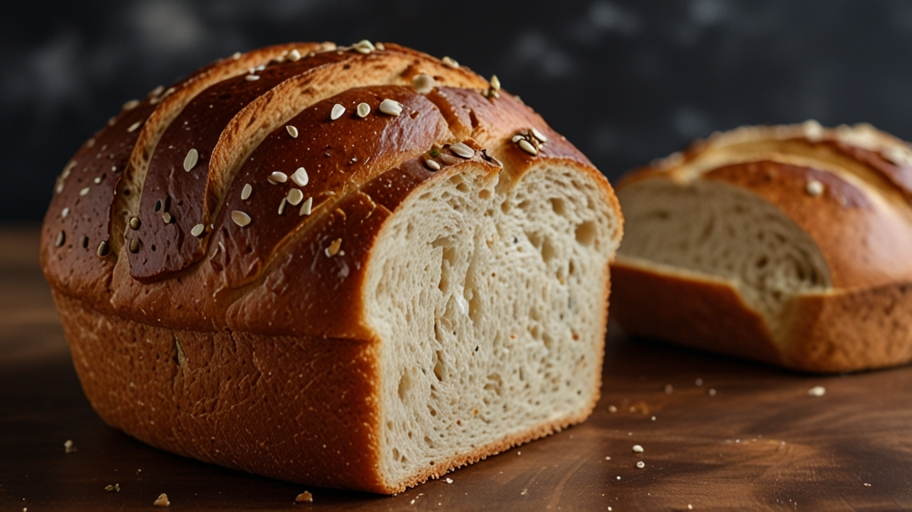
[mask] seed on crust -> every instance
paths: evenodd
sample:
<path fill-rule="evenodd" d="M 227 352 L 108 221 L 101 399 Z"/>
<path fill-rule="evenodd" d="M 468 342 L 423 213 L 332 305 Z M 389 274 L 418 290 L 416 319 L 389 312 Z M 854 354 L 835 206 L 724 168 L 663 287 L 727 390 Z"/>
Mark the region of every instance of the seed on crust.
<path fill-rule="evenodd" d="M 286 125 L 286 130 L 291 137 L 293 138 L 297 138 L 298 136 L 298 131 L 296 127 L 291 125 Z"/>
<path fill-rule="evenodd" d="M 530 131 L 531 135 L 537 139 L 542 143 L 546 143 L 548 140 L 546 136 L 536 129 L 531 127 Z"/>
<path fill-rule="evenodd" d="M 309 491 L 305 491 L 297 495 L 295 499 L 295 503 L 309 503 L 313 502 L 313 496 Z"/>
<path fill-rule="evenodd" d="M 130 240 L 129 247 L 130 252 L 135 254 L 139 252 L 140 247 L 140 243 L 139 239 L 134 238 Z"/>
<path fill-rule="evenodd" d="M 64 230 L 61 230 L 58 234 L 55 243 L 56 247 L 60 247 L 63 246 L 66 240 L 66 235 Z"/>
<path fill-rule="evenodd" d="M 340 104 L 335 104 L 332 108 L 330 116 L 331 120 L 336 120 L 340 118 L 345 112 L 345 107 Z"/>
<path fill-rule="evenodd" d="M 122 105 L 123 110 L 131 110 L 140 104 L 140 101 L 136 99 L 133 99 L 126 102 Z"/>
<path fill-rule="evenodd" d="M 137 217 L 136 218 L 135 216 L 130 219 L 129 224 L 130 228 L 134 230 L 138 230 L 140 228 L 141 224 L 141 220 Z"/>
<path fill-rule="evenodd" d="M 642 446 L 637 444 L 638 445 L 634 445 L 632 449 L 634 453 L 643 453 L 644 451 L 643 447 Z"/>
<path fill-rule="evenodd" d="M 384 99 L 380 104 L 378 108 L 382 113 L 394 116 L 399 116 L 402 112 L 403 108 L 402 104 L 396 101 L 389 99 Z"/>
<path fill-rule="evenodd" d="M 806 185 L 806 192 L 810 195 L 814 197 L 820 196 L 824 191 L 824 186 L 821 182 L 814 180 L 810 180 Z"/>
<path fill-rule="evenodd" d="M 523 138 L 518 141 L 518 146 L 524 151 L 532 155 L 537 155 L 538 151 L 527 139 Z"/>
<path fill-rule="evenodd" d="M 84 196 L 88 194 L 90 190 L 90 188 L 88 187 L 84 187 L 86 188 L 81 189 L 79 193 L 80 196 Z"/>
<path fill-rule="evenodd" d="M 245 76 L 245 80 L 250 81 L 254 81 L 259 80 L 260 77 L 258 75 L 252 74 L 247 74 L 249 75 Z"/>
<path fill-rule="evenodd" d="M 283 197 L 278 208 L 278 215 L 283 215 L 287 203 L 287 199 Z"/>
<path fill-rule="evenodd" d="M 362 102 L 357 105 L 356 111 L 358 116 L 362 118 L 366 117 L 370 112 L 370 106 L 366 103 Z"/>
<path fill-rule="evenodd" d="M 340 248 L 342 243 L 342 238 L 337 238 L 325 249 L 325 253 L 327 257 L 332 257 L 339 253 Z"/>
<path fill-rule="evenodd" d="M 107 255 L 109 252 L 109 245 L 107 241 L 102 241 L 99 245 L 96 251 L 99 257 L 103 257 Z"/>
<path fill-rule="evenodd" d="M 248 225 L 251 221 L 251 217 L 246 213 L 241 211 L 236 210 L 231 212 L 231 218 L 238 226 L 243 227 Z"/>
<path fill-rule="evenodd" d="M 68 207 L 64 207 L 61 213 L 61 218 L 65 218 L 64 219 L 68 216 L 69 212 L 70 211 Z"/>
<path fill-rule="evenodd" d="M 191 235 L 195 237 L 199 237 L 201 235 L 205 232 L 205 228 L 204 224 L 199 224 L 195 225 L 191 230 Z"/>
<path fill-rule="evenodd" d="M 472 148 L 465 144 L 461 142 L 456 143 L 451 145 L 450 149 L 453 153 L 462 158 L 468 159 L 474 156 L 475 152 Z"/>
<path fill-rule="evenodd" d="M 296 49 L 292 49 L 292 50 L 288 52 L 287 57 L 289 60 L 293 62 L 299 60 L 301 57 L 300 51 Z"/>
<path fill-rule="evenodd" d="M 286 197 L 288 202 L 289 203 L 294 206 L 298 205 L 302 202 L 304 198 L 304 194 L 301 190 L 296 188 L 292 188 L 288 193 Z"/>
<path fill-rule="evenodd" d="M 495 91 L 499 91 L 501 88 L 501 84 L 499 79 L 496 75 L 492 75 L 492 76 L 489 82 L 490 84 L 491 89 Z"/>
<path fill-rule="evenodd" d="M 271 173 L 267 179 L 270 183 L 275 184 L 284 183 L 288 180 L 287 174 L 277 171 Z"/>
<path fill-rule="evenodd" d="M 127 132 L 131 133 L 135 131 L 141 126 L 142 122 L 143 121 L 137 121 L 128 127 Z"/>
<path fill-rule="evenodd" d="M 241 193 L 241 198 L 242 200 L 246 200 L 251 196 L 252 192 L 252 186 L 248 183 L 243 186 Z"/>
<path fill-rule="evenodd" d="M 191 148 L 188 152 L 184 159 L 183 166 L 186 172 L 188 172 L 194 168 L 197 164 L 199 160 L 199 153 L 195 148 Z"/>
<path fill-rule="evenodd" d="M 172 215 L 168 212 L 166 211 L 162 213 L 162 218 L 165 224 L 170 224 L 173 219 Z"/>
<path fill-rule="evenodd" d="M 376 48 L 369 40 L 365 39 L 353 44 L 352 48 L 356 51 L 363 54 L 368 54 L 375 50 Z"/>
<path fill-rule="evenodd" d="M 518 143 L 518 141 L 523 139 L 524 138 L 521 134 L 517 134 L 512 137 L 511 140 L 514 143 Z"/>
<path fill-rule="evenodd" d="M 440 164 L 433 160 L 429 159 L 425 159 L 425 162 L 424 162 L 427 167 L 433 171 L 439 171 L 441 168 Z"/>
<path fill-rule="evenodd" d="M 425 94 L 431 91 L 435 87 L 436 83 L 433 77 L 427 74 L 422 73 L 415 76 L 412 81 L 412 85 L 416 92 L 420 94 Z"/>
<path fill-rule="evenodd" d="M 312 206 L 313 198 L 311 197 L 306 200 L 302 205 L 299 211 L 299 216 L 310 215 L 312 210 Z"/>
<path fill-rule="evenodd" d="M 309 176 L 304 167 L 299 167 L 291 176 L 292 181 L 300 187 L 306 186 L 309 182 Z"/>
<path fill-rule="evenodd" d="M 457 61 L 448 56 L 444 56 L 441 60 L 442 60 L 443 64 L 447 66 L 447 67 L 454 68 L 455 69 L 459 67 L 459 65 Z"/>

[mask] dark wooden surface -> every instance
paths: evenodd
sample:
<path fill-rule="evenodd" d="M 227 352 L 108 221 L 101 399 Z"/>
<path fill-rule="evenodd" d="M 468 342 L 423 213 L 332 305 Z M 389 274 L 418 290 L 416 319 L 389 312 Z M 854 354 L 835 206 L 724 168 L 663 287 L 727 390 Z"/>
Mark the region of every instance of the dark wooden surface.
<path fill-rule="evenodd" d="M 912 506 L 912 367 L 846 376 L 806 376 L 640 340 L 629 340 L 613 330 L 609 336 L 602 398 L 593 416 L 584 424 L 451 473 L 452 483 L 433 481 L 393 497 L 320 489 L 270 480 L 193 461 L 150 448 L 101 423 L 82 395 L 48 289 L 37 265 L 37 228 L 0 228 L 0 510 L 150 510 L 159 493 L 168 493 L 172 510 L 331 509 L 360 510 L 679 510 L 784 509 L 807 510 L 893 510 Z M 315 495 L 313 504 L 292 504 L 296 495 L 307 489 Z M 809 388 L 825 386 L 825 396 L 809 396 Z M 78 451 L 65 454 L 64 441 L 71 439 Z M 119 483 L 120 492 L 106 492 L 104 487 Z M 633 453 L 634 444 L 643 445 L 644 453 Z"/>

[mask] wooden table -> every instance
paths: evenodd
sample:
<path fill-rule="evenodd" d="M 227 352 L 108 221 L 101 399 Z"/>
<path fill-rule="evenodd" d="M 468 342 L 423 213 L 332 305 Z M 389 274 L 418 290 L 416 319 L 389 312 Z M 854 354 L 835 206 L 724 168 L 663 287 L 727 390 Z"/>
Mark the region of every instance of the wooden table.
<path fill-rule="evenodd" d="M 813 510 L 912 508 L 912 367 L 846 376 L 806 376 L 640 340 L 629 340 L 613 329 L 609 336 L 602 398 L 593 416 L 584 424 L 452 473 L 452 482 L 437 480 L 393 497 L 311 488 L 315 502 L 295 505 L 292 500 L 306 487 L 258 477 L 197 462 L 150 448 L 102 424 L 82 395 L 47 286 L 37 265 L 37 227 L 0 229 L 0 510 L 150 510 L 157 495 L 167 492 L 173 510 L 328 509 L 364 510 L 675 510 L 788 509 Z M 810 396 L 808 390 L 823 385 L 825 396 Z M 64 442 L 71 439 L 77 451 L 66 454 Z M 641 454 L 632 450 L 637 444 L 645 448 Z M 116 483 L 120 492 L 104 490 Z"/>

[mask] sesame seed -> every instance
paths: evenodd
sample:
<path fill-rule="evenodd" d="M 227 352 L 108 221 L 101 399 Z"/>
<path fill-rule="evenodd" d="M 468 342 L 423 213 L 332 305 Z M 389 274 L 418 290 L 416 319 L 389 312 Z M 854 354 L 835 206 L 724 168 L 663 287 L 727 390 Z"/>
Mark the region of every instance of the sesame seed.
<path fill-rule="evenodd" d="M 291 61 L 296 61 L 300 59 L 301 57 L 300 51 L 296 49 L 292 49 L 289 53 L 288 51 L 287 58 Z"/>
<path fill-rule="evenodd" d="M 164 90 L 164 86 L 163 85 L 159 85 L 149 93 L 149 95 L 154 96 L 160 96 Z"/>
<path fill-rule="evenodd" d="M 424 162 L 426 166 L 430 169 L 434 171 L 438 171 L 442 168 L 441 167 L 436 161 L 430 159 L 426 159 Z"/>
<path fill-rule="evenodd" d="M 97 177 L 92 181 L 96 184 L 100 184 L 102 180 L 102 177 L 100 176 L 98 177 Z"/>
<path fill-rule="evenodd" d="M 808 391 L 808 395 L 817 397 L 824 396 L 826 392 L 826 388 L 822 386 L 816 386 L 809 389 Z"/>
<path fill-rule="evenodd" d="M 353 45 L 352 48 L 356 51 L 363 54 L 369 54 L 377 48 L 368 40 L 364 39 Z"/>
<path fill-rule="evenodd" d="M 127 132 L 131 133 L 135 131 L 141 126 L 142 122 L 143 121 L 137 121 L 128 127 Z"/>
<path fill-rule="evenodd" d="M 130 219 L 129 224 L 130 228 L 134 230 L 138 230 L 140 228 L 141 224 L 141 220 L 137 217 L 136 218 L 135 216 Z"/>
<path fill-rule="evenodd" d="M 99 257 L 103 257 L 107 255 L 109 251 L 109 245 L 107 241 L 102 241 L 99 245 L 96 251 Z"/>
<path fill-rule="evenodd" d="M 511 140 L 513 143 L 517 143 L 524 138 L 521 134 L 517 134 L 512 137 Z"/>
<path fill-rule="evenodd" d="M 445 479 L 445 480 L 447 484 L 451 484 L 455 481 L 449 477 Z"/>
<path fill-rule="evenodd" d="M 90 190 L 89 187 L 84 187 L 86 188 L 81 189 L 79 193 L 80 196 L 84 196 L 88 194 Z"/>
<path fill-rule="evenodd" d="M 670 394 L 673 393 L 674 389 L 672 385 L 671 384 L 667 384 L 664 389 L 664 390 L 666 394 Z"/>
<path fill-rule="evenodd" d="M 288 180 L 287 174 L 277 171 L 271 173 L 267 179 L 272 184 L 284 183 Z"/>
<path fill-rule="evenodd" d="M 241 211 L 236 210 L 231 212 L 231 218 L 238 226 L 243 227 L 248 225 L 251 221 L 251 217 L 247 214 Z"/>
<path fill-rule="evenodd" d="M 530 131 L 531 135 L 540 141 L 540 142 L 545 143 L 548 141 L 547 137 L 535 128 L 531 128 Z"/>
<path fill-rule="evenodd" d="M 366 117 L 370 113 L 371 107 L 366 103 L 362 102 L 358 104 L 356 110 L 358 116 L 362 118 Z"/>
<path fill-rule="evenodd" d="M 191 235 L 197 237 L 201 235 L 205 232 L 205 228 L 204 224 L 199 224 L 195 225 L 191 230 Z"/>
<path fill-rule="evenodd" d="M 380 104 L 378 108 L 383 113 L 394 116 L 398 116 L 402 113 L 403 108 L 402 104 L 393 100 L 389 99 L 384 99 Z"/>
<path fill-rule="evenodd" d="M 645 463 L 642 461 L 638 461 L 636 464 L 636 466 L 637 468 L 642 469 L 645 467 Z"/>
<path fill-rule="evenodd" d="M 376 51 L 377 50 L 381 51 L 385 50 L 385 45 L 381 42 L 379 42 L 375 44 Z"/>
<path fill-rule="evenodd" d="M 131 110 L 140 104 L 140 101 L 136 99 L 132 99 L 134 100 L 130 100 L 123 104 L 123 110 Z"/>
<path fill-rule="evenodd" d="M 710 388 L 708 391 L 708 394 L 711 396 L 715 396 L 717 392 L 716 391 L 714 388 Z"/>
<path fill-rule="evenodd" d="M 455 154 L 460 157 L 468 159 L 474 156 L 475 152 L 472 148 L 465 144 L 461 142 L 456 143 L 451 145 L 450 150 Z"/>
<path fill-rule="evenodd" d="M 297 503 L 302 503 L 306 502 L 308 503 L 313 502 L 313 498 L 312 494 L 308 491 L 305 491 L 296 496 L 295 501 Z"/>
<path fill-rule="evenodd" d="M 241 198 L 242 200 L 246 200 L 251 196 L 252 192 L 252 186 L 248 183 L 247 182 L 242 189 L 241 194 Z"/>
<path fill-rule="evenodd" d="M 65 218 L 68 216 L 69 212 L 70 211 L 68 207 L 64 207 L 61 213 L 61 218 Z"/>
<path fill-rule="evenodd" d="M 298 131 L 296 127 L 291 125 L 286 125 L 286 130 L 291 137 L 293 138 L 297 138 L 298 136 Z"/>
<path fill-rule="evenodd" d="M 170 224 L 173 219 L 172 215 L 168 212 L 167 211 L 161 214 L 162 218 L 165 224 Z"/>
<path fill-rule="evenodd" d="M 165 90 L 162 96 L 162 98 L 166 97 L 174 93 L 177 90 L 173 87 L 170 87 L 166 90 Z"/>
<path fill-rule="evenodd" d="M 61 230 L 58 234 L 55 243 L 56 247 L 60 247 L 63 246 L 66 240 L 66 235 L 64 230 Z"/>
<path fill-rule="evenodd" d="M 420 94 L 425 94 L 429 92 L 434 88 L 436 84 L 434 78 L 427 74 L 422 73 L 415 76 L 412 81 L 412 85 L 416 92 Z"/>
<path fill-rule="evenodd" d="M 821 182 L 814 180 L 810 180 L 806 185 L 806 192 L 810 195 L 814 197 L 820 196 L 824 191 L 824 186 Z"/>
<path fill-rule="evenodd" d="M 644 448 L 640 445 L 637 444 L 632 447 L 633 452 L 638 453 L 642 453 L 644 452 Z"/>
<path fill-rule="evenodd" d="M 339 250 L 341 246 L 342 240 L 341 238 L 336 238 L 325 250 L 325 254 L 329 257 L 334 256 L 339 253 Z"/>
<path fill-rule="evenodd" d="M 492 76 L 489 82 L 490 84 L 491 89 L 495 91 L 499 91 L 501 88 L 501 84 L 498 77 L 496 75 L 492 75 Z"/>
<path fill-rule="evenodd" d="M 299 211 L 300 216 L 306 215 L 310 215 L 312 210 L 312 206 L 313 198 L 311 197 L 306 200 L 302 205 Z"/>
<path fill-rule="evenodd" d="M 199 153 L 195 148 L 191 148 L 188 152 L 184 159 L 183 166 L 186 172 L 188 172 L 194 168 L 197 164 L 199 159 Z"/>
<path fill-rule="evenodd" d="M 279 215 L 283 215 L 287 203 L 287 199 L 283 197 L 278 208 L 278 213 Z"/>
<path fill-rule="evenodd" d="M 518 141 L 519 147 L 524 151 L 532 155 L 537 155 L 538 151 L 527 139 L 523 138 Z"/>
<path fill-rule="evenodd" d="M 261 78 L 257 75 L 253 74 L 247 74 L 249 75 L 245 76 L 245 80 L 250 81 L 255 81 L 260 79 Z"/>
<path fill-rule="evenodd" d="M 94 146 L 95 144 L 95 140 L 94 138 L 90 138 L 86 143 L 86 146 L 90 148 Z"/>
<path fill-rule="evenodd" d="M 343 115 L 345 111 L 345 107 L 339 104 L 335 104 L 332 108 L 330 116 L 331 120 L 337 120 Z"/>
<path fill-rule="evenodd" d="M 448 56 L 444 56 L 442 59 L 443 64 L 451 68 L 458 68 L 459 66 L 458 62 Z"/>
<path fill-rule="evenodd" d="M 139 252 L 140 246 L 140 240 L 135 238 L 130 240 L 129 247 L 130 252 L 135 254 Z"/>
<path fill-rule="evenodd" d="M 612 413 L 616 413 L 617 411 L 617 407 L 613 405 L 610 405 L 609 408 L 609 412 Z"/>
<path fill-rule="evenodd" d="M 703 379 L 701 378 L 697 378 L 695 381 L 695 385 L 698 386 L 698 387 L 703 385 Z"/>
<path fill-rule="evenodd" d="M 292 205 L 296 206 L 302 202 L 304 198 L 303 192 L 299 189 L 293 188 L 288 193 L 286 197 L 288 202 Z"/>

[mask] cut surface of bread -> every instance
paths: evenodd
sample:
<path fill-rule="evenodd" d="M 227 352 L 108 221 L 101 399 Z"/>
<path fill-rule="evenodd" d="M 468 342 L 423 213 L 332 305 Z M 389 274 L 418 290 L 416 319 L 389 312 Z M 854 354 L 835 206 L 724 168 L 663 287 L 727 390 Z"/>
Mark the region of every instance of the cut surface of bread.
<path fill-rule="evenodd" d="M 865 125 L 824 129 L 813 122 L 795 126 L 741 128 L 694 144 L 690 149 L 627 176 L 617 192 L 626 218 L 626 236 L 615 263 L 613 313 L 627 331 L 807 371 L 847 371 L 900 364 L 912 359 L 912 333 L 905 328 L 905 313 L 889 308 L 879 311 L 839 311 L 834 305 L 872 290 L 903 289 L 912 281 L 912 263 L 906 256 L 912 244 L 911 214 L 907 179 L 912 173 L 908 158 L 912 151 L 902 142 Z M 869 332 L 844 328 L 852 320 L 869 325 Z M 877 317 L 876 327 L 870 327 L 870 315 Z"/>
<path fill-rule="evenodd" d="M 278 46 L 224 59 L 126 109 L 86 145 L 60 178 L 43 230 L 41 257 L 87 398 L 104 421 L 151 445 L 186 456 L 281 479 L 322 486 L 392 493 L 586 419 L 598 398 L 610 283 L 609 265 L 620 242 L 623 220 L 611 186 L 584 156 L 518 99 L 464 68 L 396 45 L 363 42 L 348 47 L 311 43 Z M 116 172 L 82 162 L 106 159 L 123 166 Z"/>

